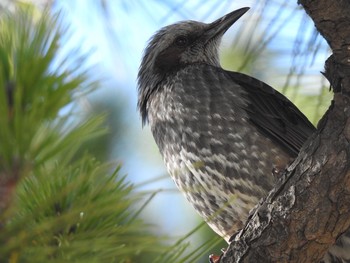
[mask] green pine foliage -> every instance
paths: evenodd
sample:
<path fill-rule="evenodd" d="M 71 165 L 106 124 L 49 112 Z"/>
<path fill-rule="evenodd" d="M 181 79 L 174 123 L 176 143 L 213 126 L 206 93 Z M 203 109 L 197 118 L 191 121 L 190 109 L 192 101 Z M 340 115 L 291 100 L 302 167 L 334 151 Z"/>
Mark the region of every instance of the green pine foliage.
<path fill-rule="evenodd" d="M 79 121 L 74 102 L 76 98 L 98 86 L 98 82 L 89 79 L 87 70 L 81 70 L 85 58 L 79 58 L 74 61 L 69 57 L 58 56 L 62 29 L 59 25 L 60 16 L 38 11 L 29 6 L 23 6 L 0 16 L 0 216 L 0 262 L 152 262 L 152 259 L 170 249 L 163 244 L 163 239 L 151 233 L 151 227 L 138 218 L 139 212 L 135 210 L 142 196 L 135 193 L 134 189 L 118 171 L 114 164 L 107 164 L 97 160 L 91 152 L 80 151 L 83 144 L 107 132 L 103 125 L 105 117 L 100 115 Z"/>

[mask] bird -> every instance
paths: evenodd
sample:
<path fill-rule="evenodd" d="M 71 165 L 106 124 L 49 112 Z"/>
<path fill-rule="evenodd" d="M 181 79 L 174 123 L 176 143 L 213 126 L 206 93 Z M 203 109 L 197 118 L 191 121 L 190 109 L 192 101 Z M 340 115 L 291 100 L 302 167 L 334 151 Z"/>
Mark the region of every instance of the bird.
<path fill-rule="evenodd" d="M 227 241 L 244 226 L 250 211 L 276 184 L 280 173 L 298 154 L 304 143 L 317 130 L 314 126 L 300 110 L 286 97 L 265 83 L 248 75 L 223 69 L 220 64 L 218 50 L 223 35 L 236 21 L 248 11 L 248 6 L 229 13 L 211 23 L 204 23 L 192 20 L 179 22 L 162 28 L 154 34 L 149 41 L 142 58 L 138 74 L 138 108 L 142 121 L 142 125 L 149 124 L 152 133 L 168 172 L 178 188 L 199 214 L 215 232 Z"/>

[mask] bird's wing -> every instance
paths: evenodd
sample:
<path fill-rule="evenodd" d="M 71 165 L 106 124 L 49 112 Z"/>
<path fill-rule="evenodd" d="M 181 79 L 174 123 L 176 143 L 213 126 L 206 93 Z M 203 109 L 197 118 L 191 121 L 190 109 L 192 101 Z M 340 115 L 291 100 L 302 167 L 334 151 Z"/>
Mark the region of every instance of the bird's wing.
<path fill-rule="evenodd" d="M 226 71 L 227 75 L 232 79 L 232 81 L 240 85 L 243 89 L 243 94 L 248 104 L 245 110 L 247 113 L 251 122 L 257 126 L 259 131 L 287 150 L 292 156 L 297 156 L 301 147 L 309 136 L 316 130 L 315 128 L 301 111 L 283 95 L 266 84 L 256 79 L 241 73 Z"/>

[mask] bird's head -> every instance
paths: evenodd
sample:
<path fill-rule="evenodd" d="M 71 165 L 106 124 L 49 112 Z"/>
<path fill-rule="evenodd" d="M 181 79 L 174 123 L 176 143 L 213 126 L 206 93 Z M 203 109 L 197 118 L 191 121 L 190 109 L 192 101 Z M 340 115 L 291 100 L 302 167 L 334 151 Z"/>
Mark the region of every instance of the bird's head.
<path fill-rule="evenodd" d="M 166 76 L 175 72 L 189 64 L 201 63 L 215 66 L 219 66 L 218 46 L 224 33 L 250 8 L 245 7 L 234 11 L 220 18 L 213 22 L 208 24 L 195 21 L 185 21 L 167 26 L 161 29 L 151 38 L 143 56 L 138 75 L 138 105 L 142 118 L 143 124 L 147 119 L 147 102 L 151 94 L 158 88 L 159 84 Z"/>

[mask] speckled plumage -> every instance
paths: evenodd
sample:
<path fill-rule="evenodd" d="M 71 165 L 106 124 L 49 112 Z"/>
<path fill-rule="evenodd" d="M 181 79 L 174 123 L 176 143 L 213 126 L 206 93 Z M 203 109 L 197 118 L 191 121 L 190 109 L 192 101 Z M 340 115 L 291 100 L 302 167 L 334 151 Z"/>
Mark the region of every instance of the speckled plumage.
<path fill-rule="evenodd" d="M 154 137 L 166 164 L 169 172 L 178 187 L 182 191 L 193 206 L 215 231 L 227 240 L 235 232 L 242 226 L 250 209 L 273 187 L 276 178 L 271 175 L 275 163 L 286 163 L 290 160 L 290 156 L 259 133 L 258 129 L 250 123 L 249 115 L 245 109 L 248 105 L 248 95 L 237 83 L 233 82 L 230 73 L 209 65 L 196 64 L 187 66 L 166 80 L 161 90 L 155 93 L 149 102 L 148 117 Z"/>
<path fill-rule="evenodd" d="M 234 22 L 249 9 L 245 8 L 235 11 L 209 24 L 192 21 L 187 21 L 168 26 L 158 31 L 150 41 L 144 55 L 138 77 L 139 91 L 138 106 L 144 123 L 149 122 L 155 140 L 162 155 L 168 171 L 180 191 L 184 193 L 187 199 L 210 226 L 216 232 L 226 240 L 243 226 L 252 207 L 273 188 L 277 179 L 272 173 L 274 167 L 284 168 L 298 153 L 305 140 L 315 131 L 314 127 L 300 111 L 286 98 L 265 83 L 243 74 L 224 70 L 220 66 L 218 55 L 218 47 L 221 37 Z"/>

